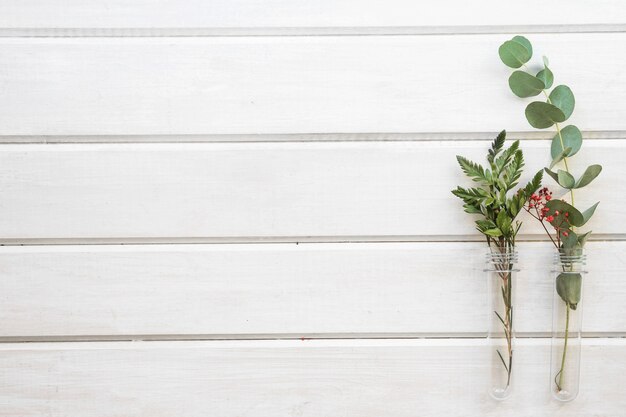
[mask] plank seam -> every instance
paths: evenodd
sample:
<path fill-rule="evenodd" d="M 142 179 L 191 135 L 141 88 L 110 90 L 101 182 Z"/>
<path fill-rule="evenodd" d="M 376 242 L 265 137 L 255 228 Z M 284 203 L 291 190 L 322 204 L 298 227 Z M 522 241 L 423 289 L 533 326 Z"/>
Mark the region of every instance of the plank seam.
<path fill-rule="evenodd" d="M 212 28 L 206 27 L 189 28 L 165 27 L 144 28 L 140 27 L 111 27 L 107 28 L 51 27 L 42 28 L 28 27 L 8 27 L 0 28 L 0 37 L 57 37 L 61 38 L 74 37 L 226 37 L 270 37 L 287 36 L 294 37 L 317 36 L 396 36 L 496 34 L 531 33 L 535 34 L 586 33 L 617 33 L 626 31 L 626 24 L 547 24 L 545 25 L 489 25 L 467 26 L 367 26 L 360 27 L 348 26 L 324 27 L 216 27 Z"/>
<path fill-rule="evenodd" d="M 269 143 L 296 142 L 409 142 L 418 141 L 422 142 L 447 141 L 474 141 L 478 140 L 491 141 L 497 132 L 328 132 L 330 133 L 258 134 L 169 134 L 115 135 L 111 134 L 103 135 L 0 135 L 0 144 L 96 144 L 119 143 L 170 143 L 174 144 L 195 143 L 254 143 L 258 142 Z M 551 140 L 553 136 L 552 132 L 536 131 L 507 131 L 507 137 L 512 140 L 518 139 L 525 140 Z M 583 131 L 584 139 L 595 140 L 626 140 L 626 131 L 620 130 L 612 131 Z"/>
<path fill-rule="evenodd" d="M 107 335 L 53 336 L 0 336 L 0 343 L 5 344 L 36 343 L 67 343 L 114 342 L 144 342 L 181 341 L 262 341 L 299 340 L 303 341 L 314 340 L 447 340 L 452 339 L 477 340 L 486 339 L 486 334 L 476 333 L 442 334 L 426 333 L 422 334 L 368 333 L 340 333 L 336 334 L 326 333 L 318 334 L 236 334 L 228 335 L 192 334 L 170 335 Z M 583 339 L 626 339 L 626 332 L 583 332 Z M 526 332 L 515 335 L 519 339 L 551 339 L 551 334 L 547 332 Z"/>
<path fill-rule="evenodd" d="M 258 236 L 242 237 L 160 237 L 140 238 L 126 237 L 104 238 L 0 238 L 0 246 L 13 247 L 17 246 L 78 245 L 120 245 L 201 244 L 264 244 L 287 243 L 296 244 L 339 243 L 408 243 L 431 242 L 451 243 L 455 242 L 468 243 L 485 241 L 480 235 L 425 235 L 421 236 L 411 235 L 404 235 L 380 236 L 274 236 L 262 237 Z M 589 241 L 611 241 L 615 242 L 626 241 L 626 234 L 594 234 Z M 520 242 L 545 242 L 545 235 L 537 235 L 520 235 L 516 240 Z"/>

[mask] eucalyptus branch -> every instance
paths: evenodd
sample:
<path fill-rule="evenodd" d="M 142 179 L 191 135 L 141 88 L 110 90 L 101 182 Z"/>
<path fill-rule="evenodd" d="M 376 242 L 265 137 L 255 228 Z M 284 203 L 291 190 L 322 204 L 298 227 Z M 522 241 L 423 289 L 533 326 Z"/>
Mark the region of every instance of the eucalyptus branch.
<path fill-rule="evenodd" d="M 577 181 L 569 168 L 569 158 L 575 155 L 581 148 L 583 139 L 581 131 L 574 124 L 561 128 L 560 124 L 566 121 L 572 115 L 575 105 L 575 98 L 570 88 L 565 85 L 558 85 L 548 93 L 554 82 L 554 76 L 549 66 L 548 60 L 544 55 L 542 68 L 534 75 L 526 64 L 532 57 L 533 49 L 529 40 L 521 36 L 516 36 L 501 45 L 498 52 L 503 63 L 514 70 L 509 78 L 509 87 L 515 95 L 522 98 L 533 97 L 543 93 L 547 101 L 534 101 L 527 105 L 525 112 L 526 118 L 531 126 L 538 129 L 543 129 L 555 126 L 557 131 L 551 142 L 551 164 L 543 170 L 560 186 L 570 193 L 571 205 L 561 200 L 552 200 L 550 191 L 545 187 L 537 194 L 532 195 L 525 210 L 540 222 L 546 233 L 559 252 L 564 257 L 580 254 L 586 241 L 592 232 L 576 233 L 575 229 L 585 225 L 593 215 L 599 202 L 582 212 L 575 207 L 574 190 L 585 187 L 599 175 L 603 168 L 599 165 L 590 165 Z M 570 319 L 570 310 L 575 310 L 581 298 L 582 276 L 574 271 L 571 262 L 569 269 L 566 262 L 562 262 L 563 273 L 558 275 L 556 281 L 556 290 L 566 307 L 564 342 L 560 369 L 555 378 L 555 385 L 560 392 L 563 388 L 563 378 L 566 361 Z M 555 231 L 554 239 L 546 226 L 547 221 Z M 553 167 L 562 163 L 565 169 L 558 169 L 554 172 Z M 535 210 L 536 215 L 531 214 L 531 209 Z"/>

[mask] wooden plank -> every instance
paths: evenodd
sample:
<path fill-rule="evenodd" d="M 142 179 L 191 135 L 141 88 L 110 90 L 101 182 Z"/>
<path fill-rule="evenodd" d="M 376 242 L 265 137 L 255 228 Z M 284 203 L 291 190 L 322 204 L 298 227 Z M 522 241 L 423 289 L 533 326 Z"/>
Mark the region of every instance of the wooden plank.
<path fill-rule="evenodd" d="M 623 388 L 626 371 L 626 342 L 622 339 L 603 339 L 587 340 L 583 348 L 580 396 L 572 403 L 558 403 L 549 397 L 549 339 L 526 341 L 516 349 L 515 394 L 505 402 L 494 402 L 485 393 L 488 370 L 484 346 L 480 340 L 326 341 L 175 342 L 16 344 L 2 346 L 0 353 L 0 416 L 99 417 L 155 417 L 176 415 L 205 416 L 208 412 L 218 416 L 266 415 L 279 416 L 336 415 L 373 417 L 391 415 L 399 417 L 421 415 L 471 417 L 478 416 L 557 417 L 620 416 L 626 404 Z"/>
<path fill-rule="evenodd" d="M 484 244 L 472 243 L 333 244 L 199 245 L 12 247 L 0 248 L 1 294 L 0 317 L 4 317 L 0 337 L 34 341 L 39 337 L 127 338 L 182 337 L 230 338 L 237 337 L 305 337 L 434 335 L 439 336 L 485 334 L 487 325 L 486 281 L 482 268 Z M 592 242 L 588 245 L 590 273 L 585 281 L 584 331 L 589 335 L 626 333 L 626 282 L 621 278 L 626 256 L 626 242 Z M 516 279 L 516 327 L 520 334 L 547 334 L 551 329 L 552 280 L 550 276 L 551 250 L 547 243 L 522 243 L 520 247 L 520 272 Z"/>
<path fill-rule="evenodd" d="M 126 238 L 151 239 L 194 238 L 209 239 L 231 238 L 242 242 L 275 237 L 292 242 L 308 237 L 341 237 L 345 240 L 366 240 L 377 237 L 388 239 L 465 239 L 476 235 L 472 218 L 462 212 L 461 202 L 449 192 L 459 184 L 471 185 L 458 168 L 454 155 L 461 154 L 482 161 L 489 143 L 482 141 L 449 142 L 429 141 L 425 142 L 356 142 L 201 144 L 107 144 L 3 145 L 0 149 L 0 238 L 5 243 L 30 242 L 34 239 L 104 239 L 108 242 L 124 242 Z M 577 177 L 590 163 L 602 163 L 607 169 L 591 187 L 578 191 L 576 202 L 581 208 L 600 200 L 601 204 L 589 227 L 597 233 L 618 236 L 626 233 L 624 195 L 613 191 L 621 189 L 625 171 L 626 148 L 622 140 L 594 140 L 586 142 L 584 151 L 572 159 L 571 166 Z M 549 162 L 548 141 L 528 141 L 523 143 L 527 160 L 526 179 Z M 534 219 L 521 233 L 544 234 Z"/>
<path fill-rule="evenodd" d="M 41 39 L 35 38 L 4 38 L 0 40 L 1 83 L 2 87 L 0 135 L 111 135 L 330 134 L 444 132 L 489 132 L 506 128 L 512 131 L 531 131 L 523 115 L 525 102 L 508 91 L 507 80 L 510 72 L 497 58 L 497 48 L 509 35 L 465 35 L 461 36 L 399 36 L 164 38 Z M 532 35 L 536 56 L 549 55 L 558 83 L 567 83 L 576 94 L 578 108 L 570 121 L 585 131 L 626 131 L 625 110 L 626 78 L 612 69 L 626 65 L 626 56 L 614 52 L 626 49 L 626 33 Z M 594 60 L 580 60 L 580 56 L 593 56 Z M 608 88 L 598 88 L 599 79 Z"/>
<path fill-rule="evenodd" d="M 438 32 L 447 27 L 453 27 L 460 31 L 476 27 L 480 28 L 516 26 L 542 27 L 549 26 L 555 31 L 574 26 L 625 24 L 623 4 L 617 0 L 599 0 L 592 4 L 580 2 L 555 1 L 550 4 L 559 13 L 536 13 L 546 5 L 538 0 L 529 0 L 521 7 L 512 12 L 509 6 L 495 0 L 481 2 L 479 13 L 475 4 L 457 0 L 447 0 L 429 4 L 427 8 L 421 4 L 407 0 L 366 0 L 360 2 L 321 0 L 315 2 L 286 0 L 269 0 L 261 2 L 254 0 L 216 0 L 209 2 L 199 0 L 161 1 L 136 0 L 130 3 L 122 0 L 54 0 L 4 0 L 0 5 L 0 28 L 93 28 L 102 29 L 113 28 L 148 29 L 154 34 L 158 28 L 204 29 L 257 28 L 296 28 L 301 30 L 295 33 L 309 33 L 302 30 L 307 28 L 322 28 L 337 29 L 349 27 L 354 29 L 408 27 L 426 28 Z"/>

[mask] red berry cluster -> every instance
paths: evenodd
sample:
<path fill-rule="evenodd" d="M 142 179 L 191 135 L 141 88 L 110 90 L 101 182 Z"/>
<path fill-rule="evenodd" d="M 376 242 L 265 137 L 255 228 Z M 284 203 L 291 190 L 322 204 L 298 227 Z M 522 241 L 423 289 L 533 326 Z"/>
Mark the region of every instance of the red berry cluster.
<path fill-rule="evenodd" d="M 552 193 L 546 186 L 537 192 L 532 194 L 529 200 L 528 205 L 528 209 L 534 209 L 539 219 L 541 220 L 545 219 L 550 222 L 554 220 L 553 216 L 548 214 L 550 209 L 544 205 L 552 199 Z"/>
<path fill-rule="evenodd" d="M 532 194 L 525 209 L 530 214 L 537 219 L 542 222 L 545 220 L 551 224 L 555 229 L 558 235 L 568 236 L 571 226 L 568 219 L 569 213 L 567 212 L 563 213 L 563 218 L 558 225 L 553 223 L 556 217 L 562 214 L 557 210 L 551 213 L 550 208 L 545 205 L 552 200 L 552 193 L 546 186 L 536 193 Z"/>

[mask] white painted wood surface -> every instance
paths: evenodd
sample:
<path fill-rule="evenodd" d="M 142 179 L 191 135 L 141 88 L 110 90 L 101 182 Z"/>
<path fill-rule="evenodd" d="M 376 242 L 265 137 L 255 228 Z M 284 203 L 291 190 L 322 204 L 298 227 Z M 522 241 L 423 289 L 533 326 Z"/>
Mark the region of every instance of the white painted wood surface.
<path fill-rule="evenodd" d="M 207 337 L 211 338 L 264 337 L 354 337 L 359 335 L 402 336 L 474 336 L 484 334 L 487 326 L 486 279 L 483 273 L 484 243 L 424 243 L 331 244 L 64 246 L 9 247 L 0 249 L 0 316 L 3 320 L 0 336 L 32 339 L 39 336 L 140 337 Z M 585 278 L 584 330 L 588 336 L 626 334 L 626 282 L 622 277 L 626 262 L 626 242 L 591 242 L 588 249 L 590 275 Z M 516 327 L 519 334 L 548 334 L 551 329 L 552 278 L 550 274 L 551 250 L 546 243 L 523 243 L 519 245 L 521 270 L 516 276 Z"/>
<path fill-rule="evenodd" d="M 384 415 L 407 417 L 415 415 L 469 417 L 482 416 L 535 417 L 619 417 L 626 405 L 621 382 L 626 371 L 624 339 L 587 339 L 583 351 L 581 394 L 576 401 L 563 404 L 550 400 L 548 339 L 521 341 L 516 351 L 517 368 L 515 393 L 508 401 L 497 403 L 486 395 L 486 351 L 480 340 L 420 340 L 185 342 L 137 342 L 58 344 L 11 344 L 0 347 L 0 387 L 0 415 L 9 417 L 44 416 L 118 417 L 205 416 L 350 416 L 377 417 Z"/>
<path fill-rule="evenodd" d="M 510 31 L 521 26 L 554 31 L 567 30 L 601 29 L 606 26 L 626 24 L 622 2 L 618 0 L 595 0 L 592 8 L 587 2 L 559 0 L 550 2 L 550 13 L 545 12 L 546 4 L 538 0 L 527 0 L 521 8 L 496 0 L 483 1 L 479 4 L 458 0 L 448 0 L 431 3 L 426 7 L 421 3 L 409 0 L 364 0 L 357 3 L 347 0 L 318 0 L 313 2 L 304 0 L 214 0 L 209 2 L 200 0 L 157 1 L 141 0 L 127 1 L 119 0 L 5 0 L 0 3 L 0 26 L 4 28 L 41 29 L 55 28 L 112 29 L 150 29 L 154 31 L 138 33 L 158 34 L 157 28 L 176 29 L 265 29 L 284 28 L 299 29 L 301 34 L 306 29 L 342 29 L 360 32 L 364 29 L 381 28 L 387 32 L 405 28 L 416 28 L 437 33 L 447 29 L 451 31 L 488 30 Z M 71 31 L 61 31 L 63 35 L 75 33 Z M 88 33 L 100 34 L 109 32 L 93 31 Z"/>
<path fill-rule="evenodd" d="M 104 417 L 215 416 L 515 416 L 622 417 L 626 404 L 622 391 L 626 381 L 625 240 L 623 183 L 626 145 L 626 79 L 619 70 L 626 62 L 626 6 L 620 0 L 525 2 L 522 8 L 491 0 L 479 4 L 450 0 L 427 4 L 412 1 L 196 0 L 167 1 L 77 0 L 6 0 L 0 2 L 0 244 L 16 245 L 0 248 L 0 416 Z M 490 140 L 501 128 L 522 139 L 549 139 L 552 131 L 532 132 L 522 115 L 525 103 L 507 91 L 508 70 L 497 59 L 497 47 L 512 34 L 528 34 L 535 45 L 535 59 L 546 53 L 559 83 L 571 85 L 578 106 L 571 121 L 582 128 L 588 140 L 572 164 L 576 173 L 592 162 L 604 164 L 602 176 L 576 198 L 582 205 L 602 201 L 592 225 L 597 240 L 589 243 L 589 273 L 586 283 L 581 397 L 569 405 L 550 401 L 548 387 L 551 285 L 548 273 L 549 244 L 521 242 L 521 272 L 518 276 L 517 328 L 523 338 L 517 351 L 516 392 L 508 402 L 494 403 L 485 394 L 486 361 L 483 347 L 485 280 L 481 272 L 482 244 L 449 189 L 465 181 L 453 159 L 457 153 L 481 160 Z M 548 163 L 547 140 L 524 140 L 528 175 Z M 530 222 L 522 240 L 540 239 L 541 230 Z M 157 339 L 149 342 L 101 342 L 110 339 Z M 181 341 L 182 339 L 271 339 Z M 300 341 L 296 338 L 343 338 Z"/>
<path fill-rule="evenodd" d="M 410 237 L 423 240 L 453 236 L 457 239 L 475 236 L 473 219 L 462 212 L 462 203 L 449 192 L 459 184 L 472 184 L 462 173 L 454 159 L 457 153 L 482 161 L 490 143 L 485 141 L 427 142 L 360 142 L 189 144 L 103 144 L 7 145 L 0 147 L 0 236 L 3 242 L 27 242 L 33 239 L 106 239 L 117 242 L 130 238 L 166 240 L 170 238 L 233 238 L 245 242 L 261 237 L 277 237 L 287 241 L 298 241 L 312 236 L 322 240 L 340 236 L 361 240 L 379 236 L 392 240 Z M 571 161 L 574 172 L 581 172 L 588 164 L 602 162 L 607 168 L 592 186 L 579 192 L 577 202 L 584 207 L 602 199 L 597 215 L 589 225 L 597 234 L 624 235 L 626 231 L 624 193 L 612 193 L 621 187 L 626 171 L 626 148 L 622 140 L 594 140 L 585 142 L 585 149 Z M 549 162 L 549 141 L 531 141 L 523 143 L 527 160 L 526 179 Z M 535 221 L 527 223 L 524 234 L 543 234 L 541 227 Z M 545 184 L 554 185 L 548 177 Z"/>
<path fill-rule="evenodd" d="M 93 135 L 294 134 L 453 132 L 531 131 L 524 117 L 525 101 L 508 92 L 507 81 L 510 71 L 498 60 L 498 46 L 511 35 L 426 36 L 373 36 L 165 38 L 66 38 L 0 38 L 0 85 L 2 89 L 0 135 Z M 616 51 L 626 50 L 626 33 L 588 33 L 584 34 L 533 35 L 537 66 L 543 53 L 549 56 L 558 83 L 568 84 L 576 94 L 578 107 L 570 121 L 585 131 L 626 131 L 626 77 L 614 69 L 625 66 L 626 58 Z"/>

